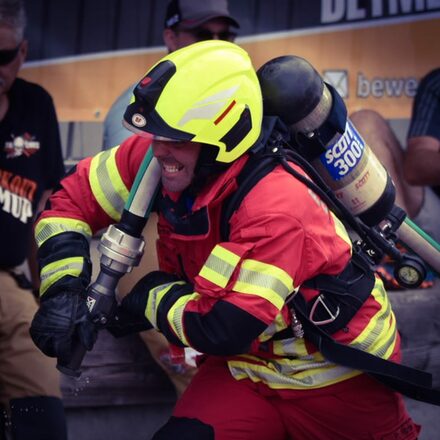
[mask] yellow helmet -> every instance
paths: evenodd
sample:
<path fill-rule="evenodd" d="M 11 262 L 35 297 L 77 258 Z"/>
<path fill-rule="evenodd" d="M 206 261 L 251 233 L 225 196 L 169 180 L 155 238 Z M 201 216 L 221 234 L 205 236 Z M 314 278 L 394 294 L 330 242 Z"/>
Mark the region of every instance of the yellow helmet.
<path fill-rule="evenodd" d="M 193 44 L 167 55 L 152 67 L 134 89 L 132 100 L 126 110 L 123 123 L 130 130 L 139 134 L 147 133 L 176 140 L 198 142 L 219 148 L 215 158 L 217 162 L 229 163 L 241 156 L 255 144 L 261 132 L 262 112 L 262 97 L 258 79 L 247 52 L 233 43 L 217 40 L 210 40 Z"/>

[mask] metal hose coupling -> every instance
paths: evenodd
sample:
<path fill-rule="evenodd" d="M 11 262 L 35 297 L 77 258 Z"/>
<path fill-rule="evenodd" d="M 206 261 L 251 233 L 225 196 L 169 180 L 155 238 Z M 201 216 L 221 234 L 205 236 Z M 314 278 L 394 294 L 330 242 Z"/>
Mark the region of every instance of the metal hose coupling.
<path fill-rule="evenodd" d="M 138 265 L 142 257 L 144 251 L 145 243 L 142 237 L 134 237 L 128 234 L 117 227 L 117 225 L 110 225 L 105 233 L 104 233 L 98 246 L 98 250 L 101 254 L 100 264 L 111 270 L 123 274 L 131 271 L 133 267 Z"/>

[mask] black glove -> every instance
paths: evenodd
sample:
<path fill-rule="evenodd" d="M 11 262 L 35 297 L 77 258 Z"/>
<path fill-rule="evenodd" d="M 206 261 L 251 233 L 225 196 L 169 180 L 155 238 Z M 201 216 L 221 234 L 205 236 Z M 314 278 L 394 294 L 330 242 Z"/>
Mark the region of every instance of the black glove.
<path fill-rule="evenodd" d="M 126 329 L 129 330 L 131 325 L 131 332 L 133 332 L 150 329 L 152 326 L 145 316 L 145 312 L 149 295 L 151 289 L 163 284 L 174 282 L 180 280 L 177 276 L 161 271 L 153 271 L 148 274 L 139 280 L 130 292 L 123 299 L 117 313 L 120 323 L 120 327 L 126 326 Z M 112 325 L 110 325 L 109 329 L 113 334 Z"/>
<path fill-rule="evenodd" d="M 53 263 L 73 256 L 84 258 L 82 270 L 78 276 L 65 275 L 49 285 L 40 298 L 40 306 L 31 324 L 30 333 L 33 340 L 43 353 L 49 356 L 58 358 L 59 364 L 68 364 L 74 347 L 80 342 L 87 350 L 91 349 L 97 337 L 97 331 L 94 324 L 90 321 L 88 309 L 86 303 L 86 291 L 91 277 L 91 265 L 89 257 L 89 243 L 83 235 L 75 232 L 65 232 L 54 236 L 45 241 L 38 251 L 38 262 L 43 269 Z"/>
<path fill-rule="evenodd" d="M 113 336 L 117 338 L 125 336 L 143 331 L 148 330 L 152 328 L 152 326 L 148 320 L 144 317 L 139 317 L 124 309 L 123 307 L 119 306 L 116 310 L 115 314 L 105 327 Z"/>
<path fill-rule="evenodd" d="M 68 364 L 72 355 L 72 349 L 79 341 L 87 350 L 91 350 L 97 338 L 97 327 L 90 321 L 89 312 L 86 303 L 86 292 L 82 290 L 72 290 L 57 293 L 49 296 L 43 295 L 39 308 L 33 319 L 30 330 L 31 337 L 36 345 L 42 352 L 51 357 L 57 357 L 60 364 Z"/>

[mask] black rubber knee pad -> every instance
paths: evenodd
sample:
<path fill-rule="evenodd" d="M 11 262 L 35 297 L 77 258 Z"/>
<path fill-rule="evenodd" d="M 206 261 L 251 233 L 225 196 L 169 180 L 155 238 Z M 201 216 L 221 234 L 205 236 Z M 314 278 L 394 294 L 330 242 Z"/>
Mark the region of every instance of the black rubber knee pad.
<path fill-rule="evenodd" d="M 195 440 L 193 439 L 202 440 L 214 440 L 214 430 L 212 426 L 204 423 L 197 419 L 193 419 L 180 417 L 171 417 L 167 423 L 153 436 L 152 440 Z"/>

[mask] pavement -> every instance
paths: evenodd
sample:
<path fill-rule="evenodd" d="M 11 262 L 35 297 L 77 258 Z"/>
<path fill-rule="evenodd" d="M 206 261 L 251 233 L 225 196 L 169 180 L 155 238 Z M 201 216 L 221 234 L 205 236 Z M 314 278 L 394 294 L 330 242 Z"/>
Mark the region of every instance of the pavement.
<path fill-rule="evenodd" d="M 125 440 L 150 440 L 155 432 L 165 423 L 172 410 L 172 404 L 161 404 L 159 405 L 137 405 L 88 408 L 73 408 L 67 409 L 68 429 L 69 440 L 106 440 L 110 439 Z M 440 440 L 440 408 L 435 406 L 405 398 L 408 410 L 414 421 L 422 426 L 422 430 L 418 440 Z"/>
<path fill-rule="evenodd" d="M 414 421 L 420 425 L 421 425 L 422 429 L 418 440 L 440 440 L 440 407 L 405 398 L 407 409 Z"/>

